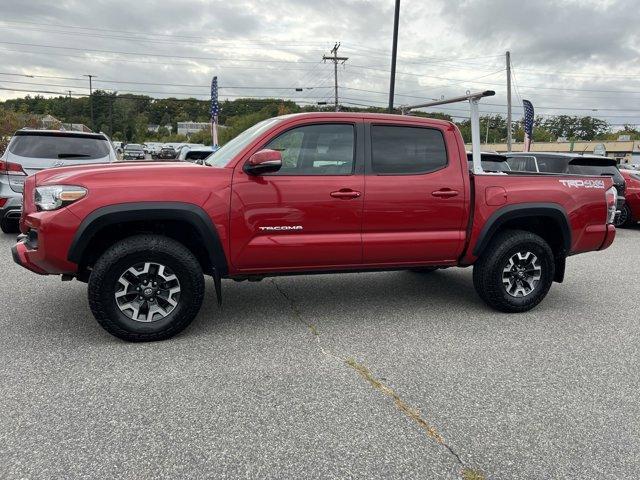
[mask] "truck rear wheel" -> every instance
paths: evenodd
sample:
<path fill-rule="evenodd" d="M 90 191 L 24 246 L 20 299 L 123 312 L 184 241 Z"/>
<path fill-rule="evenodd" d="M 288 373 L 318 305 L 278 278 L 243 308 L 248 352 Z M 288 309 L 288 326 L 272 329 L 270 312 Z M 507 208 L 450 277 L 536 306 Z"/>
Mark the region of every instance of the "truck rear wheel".
<path fill-rule="evenodd" d="M 204 281 L 202 269 L 197 259 L 184 245 L 172 239 L 157 235 L 138 235 L 123 240 L 110 247 L 97 261 L 89 277 L 88 292 L 90 307 L 96 319 L 105 330 L 123 340 L 137 342 L 162 340 L 172 337 L 188 326 L 196 316 L 201 306 L 204 294 Z"/>
<path fill-rule="evenodd" d="M 492 308 L 505 312 L 522 312 L 530 310 L 540 303 L 547 294 L 552 284 L 555 272 L 554 255 L 548 244 L 539 236 L 527 231 L 515 230 L 508 230 L 498 233 L 487 247 L 483 254 L 474 266 L 473 275 L 474 286 L 480 297 Z"/>

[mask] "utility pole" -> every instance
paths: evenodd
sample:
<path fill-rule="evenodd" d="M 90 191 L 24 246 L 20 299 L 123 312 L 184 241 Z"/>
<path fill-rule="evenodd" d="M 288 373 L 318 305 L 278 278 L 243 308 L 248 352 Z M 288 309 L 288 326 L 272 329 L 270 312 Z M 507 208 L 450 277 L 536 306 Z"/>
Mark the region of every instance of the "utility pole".
<path fill-rule="evenodd" d="M 95 75 L 87 74 L 86 74 L 82 76 L 84 76 L 89 78 L 90 98 L 90 104 L 91 126 L 91 130 L 95 132 L 95 124 L 93 106 L 92 84 L 92 79 L 96 77 Z"/>
<path fill-rule="evenodd" d="M 72 90 L 68 90 L 68 94 L 69 94 L 68 98 L 67 107 L 67 123 L 71 123 L 72 101 Z"/>
<path fill-rule="evenodd" d="M 112 94 L 110 100 L 110 130 L 109 135 L 112 139 L 113 135 L 113 103 L 117 94 L 117 92 L 112 92 Z"/>
<path fill-rule="evenodd" d="M 393 40 L 392 48 L 391 71 L 390 81 L 389 96 L 389 104 L 388 108 L 389 114 L 393 112 L 394 97 L 395 89 L 396 64 L 397 54 L 398 32 L 399 19 L 400 7 L 400 0 L 396 0 L 395 5 L 394 23 Z"/>
<path fill-rule="evenodd" d="M 345 63 L 348 59 L 348 57 L 339 57 L 337 54 L 341 43 L 336 43 L 331 51 L 334 56 L 328 56 L 324 55 L 323 58 L 324 61 L 330 60 L 334 62 L 334 69 L 335 91 L 335 112 L 339 111 L 338 90 L 338 78 L 337 67 L 339 62 Z"/>
<path fill-rule="evenodd" d="M 511 153 L 512 147 L 512 108 L 511 85 L 511 70 L 510 51 L 506 51 L 506 64 L 507 86 L 507 151 Z"/>

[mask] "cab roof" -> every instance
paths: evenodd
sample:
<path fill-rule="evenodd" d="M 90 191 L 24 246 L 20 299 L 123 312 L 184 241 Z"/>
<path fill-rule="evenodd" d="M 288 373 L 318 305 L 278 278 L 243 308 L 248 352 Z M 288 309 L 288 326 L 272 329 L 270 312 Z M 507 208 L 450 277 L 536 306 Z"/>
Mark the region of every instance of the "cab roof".
<path fill-rule="evenodd" d="M 417 123 L 428 123 L 432 125 L 452 126 L 453 122 L 445 120 L 413 115 L 405 115 L 385 113 L 353 112 L 303 112 L 301 113 L 287 114 L 274 118 L 282 119 L 283 121 L 298 118 L 338 119 L 358 119 L 395 121 L 399 120 L 406 121 L 414 121 Z"/>

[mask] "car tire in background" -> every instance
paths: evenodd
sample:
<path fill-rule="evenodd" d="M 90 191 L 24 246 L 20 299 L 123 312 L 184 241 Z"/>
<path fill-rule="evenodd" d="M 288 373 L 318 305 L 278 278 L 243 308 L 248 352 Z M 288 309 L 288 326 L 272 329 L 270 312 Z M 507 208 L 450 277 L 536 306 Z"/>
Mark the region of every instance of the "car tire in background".
<path fill-rule="evenodd" d="M 636 222 L 634 221 L 632 212 L 626 203 L 621 210 L 620 215 L 617 216 L 615 223 L 615 227 L 629 227 L 633 226 Z"/>
<path fill-rule="evenodd" d="M 0 222 L 0 229 L 3 233 L 10 234 L 15 234 L 19 233 L 19 224 L 18 220 L 13 219 L 3 218 Z"/>
<path fill-rule="evenodd" d="M 505 230 L 495 235 L 473 268 L 473 280 L 476 291 L 483 300 L 494 309 L 505 312 L 524 312 L 533 308 L 541 302 L 548 293 L 555 275 L 555 265 L 553 252 L 545 240 L 531 232 L 520 230 Z"/>
<path fill-rule="evenodd" d="M 120 241 L 106 250 L 93 267 L 88 284 L 88 294 L 90 307 L 97 321 L 109 333 L 123 340 L 136 342 L 164 340 L 178 334 L 192 322 L 201 307 L 204 295 L 204 277 L 200 264 L 194 255 L 182 244 L 170 238 L 159 235 L 146 234 L 133 236 Z"/>

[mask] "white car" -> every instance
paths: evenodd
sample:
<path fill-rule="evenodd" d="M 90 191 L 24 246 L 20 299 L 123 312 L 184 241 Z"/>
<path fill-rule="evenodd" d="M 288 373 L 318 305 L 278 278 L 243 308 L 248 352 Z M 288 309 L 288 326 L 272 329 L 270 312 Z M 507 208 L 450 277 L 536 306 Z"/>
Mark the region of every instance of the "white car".
<path fill-rule="evenodd" d="M 178 159 L 182 161 L 188 161 L 194 163 L 203 164 L 204 160 L 210 155 L 217 150 L 217 148 L 209 147 L 205 146 L 196 148 L 190 148 L 185 146 L 180 152 Z"/>
<path fill-rule="evenodd" d="M 34 174 L 43 169 L 62 166 L 74 166 L 95 163 L 109 163 L 118 160 L 110 139 L 104 133 L 90 133 L 71 131 L 25 129 L 20 130 L 15 133 L 4 153 L 0 158 L 0 165 L 4 166 L 0 172 L 0 199 L 4 200 L 0 205 L 0 227 L 4 233 L 16 233 L 18 229 L 18 221 L 21 213 L 23 184 L 27 176 Z"/>

